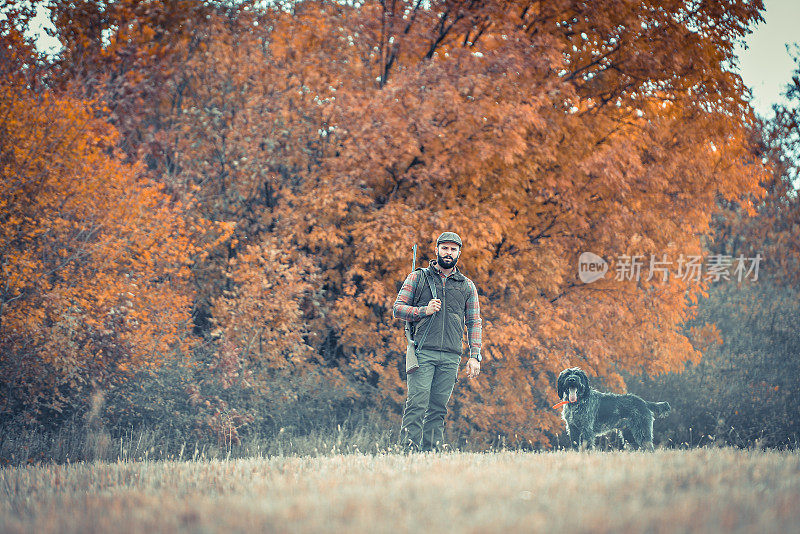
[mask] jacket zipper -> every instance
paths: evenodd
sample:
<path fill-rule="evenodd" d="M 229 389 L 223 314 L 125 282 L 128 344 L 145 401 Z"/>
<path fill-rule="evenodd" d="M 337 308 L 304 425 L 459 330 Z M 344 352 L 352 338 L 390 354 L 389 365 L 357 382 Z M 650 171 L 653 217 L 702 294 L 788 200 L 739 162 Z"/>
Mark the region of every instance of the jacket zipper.
<path fill-rule="evenodd" d="M 447 315 L 446 302 L 446 288 L 445 290 L 446 277 L 441 277 L 442 283 L 442 312 L 443 310 L 442 319 L 442 331 L 440 347 L 443 352 L 444 349 L 445 332 Z"/>

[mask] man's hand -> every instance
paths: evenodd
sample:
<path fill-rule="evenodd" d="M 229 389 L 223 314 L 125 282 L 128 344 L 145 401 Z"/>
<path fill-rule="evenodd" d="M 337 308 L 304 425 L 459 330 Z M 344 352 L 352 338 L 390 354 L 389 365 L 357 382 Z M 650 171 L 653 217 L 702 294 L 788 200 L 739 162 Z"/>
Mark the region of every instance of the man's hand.
<path fill-rule="evenodd" d="M 469 358 L 466 365 L 467 378 L 471 379 L 477 377 L 480 372 L 480 364 L 477 359 L 473 358 Z"/>
<path fill-rule="evenodd" d="M 431 315 L 437 312 L 441 309 L 441 300 L 437 299 L 432 299 L 425 308 L 425 315 Z"/>

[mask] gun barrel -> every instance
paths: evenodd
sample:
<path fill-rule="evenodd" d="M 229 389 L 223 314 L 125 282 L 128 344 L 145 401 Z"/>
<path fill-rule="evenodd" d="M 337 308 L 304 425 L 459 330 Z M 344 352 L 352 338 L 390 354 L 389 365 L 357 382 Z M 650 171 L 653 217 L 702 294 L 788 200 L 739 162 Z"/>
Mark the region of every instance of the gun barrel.
<path fill-rule="evenodd" d="M 407 338 L 409 342 L 413 343 L 413 332 L 411 327 L 411 323 L 407 321 L 405 325 L 405 333 Z M 413 251 L 412 262 L 412 273 L 416 269 L 416 265 L 417 247 L 416 243 L 414 243 L 412 251 Z"/>

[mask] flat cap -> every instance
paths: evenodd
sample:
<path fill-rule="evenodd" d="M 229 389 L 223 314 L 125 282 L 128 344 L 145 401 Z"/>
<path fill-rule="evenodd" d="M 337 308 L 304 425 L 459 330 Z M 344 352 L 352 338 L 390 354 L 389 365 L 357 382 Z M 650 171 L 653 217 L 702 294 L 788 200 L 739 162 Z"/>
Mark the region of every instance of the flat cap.
<path fill-rule="evenodd" d="M 436 242 L 437 246 L 443 242 L 452 242 L 456 243 L 459 247 L 463 247 L 462 241 L 460 237 L 457 233 L 453 232 L 446 231 L 441 234 L 438 238 Z"/>

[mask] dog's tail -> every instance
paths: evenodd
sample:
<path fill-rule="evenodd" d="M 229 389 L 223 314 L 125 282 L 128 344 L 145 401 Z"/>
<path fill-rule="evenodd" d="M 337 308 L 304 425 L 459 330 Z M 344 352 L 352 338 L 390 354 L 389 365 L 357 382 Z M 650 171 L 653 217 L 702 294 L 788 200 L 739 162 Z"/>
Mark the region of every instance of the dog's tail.
<path fill-rule="evenodd" d="M 671 408 L 668 402 L 646 402 L 647 406 L 653 413 L 654 417 L 665 417 L 670 412 Z"/>

